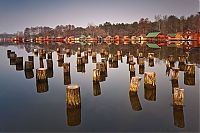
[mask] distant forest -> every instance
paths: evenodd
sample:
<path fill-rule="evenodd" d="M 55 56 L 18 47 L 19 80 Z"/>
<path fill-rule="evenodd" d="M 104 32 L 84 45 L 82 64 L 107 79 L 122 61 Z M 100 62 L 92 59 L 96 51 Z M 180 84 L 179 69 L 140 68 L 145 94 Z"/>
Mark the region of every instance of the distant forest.
<path fill-rule="evenodd" d="M 53 37 L 61 36 L 64 37 L 72 36 L 79 37 L 82 35 L 90 36 L 95 37 L 100 36 L 104 37 L 109 35 L 112 36 L 116 35 L 123 36 L 127 35 L 130 36 L 136 35 L 137 36 L 142 34 L 146 34 L 150 32 L 159 31 L 165 34 L 172 33 L 191 31 L 192 32 L 200 33 L 200 12 L 195 15 L 191 15 L 187 17 L 182 16 L 179 18 L 173 15 L 169 16 L 164 15 L 166 16 L 157 15 L 155 16 L 155 20 L 156 21 L 152 22 L 147 18 L 141 18 L 139 22 L 134 22 L 130 24 L 126 23 L 119 23 L 113 24 L 109 22 L 106 22 L 103 24 L 98 25 L 90 24 L 85 28 L 80 27 L 76 27 L 73 25 L 59 25 L 54 28 L 46 27 L 35 27 L 25 28 L 24 32 L 21 32 L 14 35 L 22 36 L 26 38 L 37 37 L 41 36 L 46 37 L 46 36 Z"/>

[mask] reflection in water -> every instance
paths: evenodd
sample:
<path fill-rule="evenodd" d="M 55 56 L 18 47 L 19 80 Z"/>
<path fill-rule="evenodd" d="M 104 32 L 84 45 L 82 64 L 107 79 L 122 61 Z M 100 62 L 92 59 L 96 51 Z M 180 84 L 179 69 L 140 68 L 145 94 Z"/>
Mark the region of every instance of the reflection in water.
<path fill-rule="evenodd" d="M 48 78 L 52 78 L 53 76 L 53 60 L 52 59 L 48 59 L 46 60 L 47 64 L 47 76 Z"/>
<path fill-rule="evenodd" d="M 24 69 L 26 70 L 24 70 L 26 79 L 32 79 L 34 77 L 34 73 L 32 69 L 28 70 Z"/>
<path fill-rule="evenodd" d="M 94 96 L 98 96 L 101 95 L 101 91 L 100 82 L 97 82 L 93 81 L 93 94 Z"/>
<path fill-rule="evenodd" d="M 129 91 L 129 96 L 131 104 L 133 110 L 138 111 L 142 110 L 142 106 L 141 106 L 139 98 L 137 92 Z"/>
<path fill-rule="evenodd" d="M 171 82 L 172 88 L 173 100 L 173 107 L 174 125 L 181 128 L 185 128 L 184 118 L 183 105 L 183 101 L 184 97 L 181 91 L 174 90 L 179 87 L 179 82 L 179 78 L 183 78 L 181 74 L 179 75 L 178 69 L 173 67 L 177 66 L 175 61 L 178 61 L 178 65 L 179 71 L 184 71 L 184 84 L 189 86 L 195 85 L 195 66 L 192 64 L 187 64 L 187 61 L 196 64 L 186 55 L 173 55 L 169 52 L 162 55 L 162 53 L 156 54 L 152 53 L 152 51 L 144 53 L 139 53 L 141 50 L 138 50 L 138 55 L 136 52 L 130 51 L 121 50 L 120 48 L 115 50 L 106 48 L 100 49 L 94 47 L 90 48 L 92 46 L 80 47 L 77 52 L 77 47 L 73 48 L 73 45 L 68 47 L 64 50 L 58 52 L 58 66 L 63 68 L 63 75 L 64 85 L 71 85 L 71 78 L 70 67 L 70 63 L 64 63 L 64 51 L 68 58 L 69 56 L 77 54 L 77 72 L 85 72 L 85 66 L 88 62 L 88 56 L 92 56 L 92 62 L 96 64 L 93 74 L 93 96 L 101 96 L 101 82 L 106 80 L 107 75 L 109 71 L 107 69 L 107 60 L 109 63 L 109 68 L 120 68 L 119 61 L 120 60 L 127 55 L 127 64 L 129 64 L 130 80 L 136 87 L 132 86 L 129 92 L 129 96 L 131 104 L 133 110 L 138 111 L 142 110 L 143 99 L 140 104 L 138 89 L 139 86 L 135 84 L 136 82 L 131 81 L 132 77 L 136 77 L 136 69 L 134 59 L 137 59 L 138 64 L 139 68 L 139 74 L 144 74 L 144 98 L 149 101 L 156 101 L 156 77 L 155 73 L 151 72 L 145 72 L 145 70 L 149 70 L 149 67 L 154 67 L 154 59 L 161 61 L 168 57 L 166 61 L 166 73 L 169 77 L 171 70 L 171 79 L 169 83 Z M 81 107 L 80 92 L 80 88 L 76 91 L 77 87 L 67 87 L 67 90 L 70 90 L 66 96 L 67 102 L 66 106 L 67 122 L 69 126 L 81 125 Z M 39 69 L 43 70 L 44 66 L 43 59 L 46 59 L 46 54 L 48 59 L 46 60 L 47 66 L 46 72 L 39 74 L 36 70 L 36 80 L 37 92 L 39 93 L 48 92 L 48 78 L 53 78 L 53 65 L 52 52 L 49 52 L 49 47 L 45 49 L 39 50 Z M 9 50 L 7 52 L 7 57 L 10 58 L 10 65 L 16 65 L 16 70 L 23 70 L 23 58 L 17 57 L 16 53 Z M 27 79 L 30 79 L 34 77 L 34 58 L 30 56 L 26 62 L 25 60 L 25 67 L 24 72 Z M 144 60 L 148 54 L 148 64 L 145 69 L 145 65 Z M 100 52 L 101 62 L 98 62 L 99 58 L 96 57 Z M 160 71 L 156 70 L 156 74 Z M 177 59 L 174 57 L 179 57 Z M 182 86 L 181 81 L 180 86 Z M 80 55 L 84 53 L 84 55 Z"/>
<path fill-rule="evenodd" d="M 173 109 L 174 123 L 174 125 L 180 128 L 184 128 L 185 126 L 184 117 L 183 106 L 175 106 L 174 104 Z"/>
<path fill-rule="evenodd" d="M 16 57 L 16 70 L 18 71 L 22 71 L 23 69 L 23 57 Z"/>
<path fill-rule="evenodd" d="M 185 68 L 184 77 L 184 84 L 187 85 L 195 85 L 195 66 L 192 64 L 187 64 Z"/>
<path fill-rule="evenodd" d="M 67 122 L 69 126 L 76 126 L 80 124 L 81 122 L 81 102 L 80 91 L 80 87 L 77 85 L 69 85 L 67 86 L 66 95 L 67 111 Z"/>

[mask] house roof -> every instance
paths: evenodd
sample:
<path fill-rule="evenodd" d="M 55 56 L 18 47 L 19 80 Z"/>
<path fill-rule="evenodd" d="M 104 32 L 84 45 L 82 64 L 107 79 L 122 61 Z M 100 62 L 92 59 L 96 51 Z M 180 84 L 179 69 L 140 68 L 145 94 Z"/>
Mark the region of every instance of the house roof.
<path fill-rule="evenodd" d="M 147 45 L 149 48 L 153 48 L 156 49 L 161 48 L 156 44 L 152 43 L 148 43 Z"/>
<path fill-rule="evenodd" d="M 146 37 L 150 37 L 149 38 L 153 37 L 157 37 L 161 32 L 152 32 L 148 33 Z"/>
<path fill-rule="evenodd" d="M 175 33 L 171 33 L 169 34 L 168 35 L 168 36 L 173 37 L 177 36 L 176 35 Z"/>

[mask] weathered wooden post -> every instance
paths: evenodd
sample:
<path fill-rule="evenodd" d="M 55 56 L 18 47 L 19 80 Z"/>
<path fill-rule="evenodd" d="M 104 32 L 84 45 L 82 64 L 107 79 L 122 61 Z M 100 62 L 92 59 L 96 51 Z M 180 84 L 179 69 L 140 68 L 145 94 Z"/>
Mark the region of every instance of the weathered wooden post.
<path fill-rule="evenodd" d="M 172 80 L 178 80 L 179 78 L 179 68 L 172 68 L 171 79 Z"/>
<path fill-rule="evenodd" d="M 143 53 L 141 51 L 139 54 L 138 52 L 137 59 L 137 64 L 140 64 L 139 60 L 140 58 L 144 58 Z"/>
<path fill-rule="evenodd" d="M 40 68 L 44 68 L 43 58 L 42 60 L 40 57 L 39 61 L 40 65 Z"/>
<path fill-rule="evenodd" d="M 17 55 L 16 56 L 15 52 L 11 52 L 10 55 L 10 65 L 16 65 L 16 61 Z"/>
<path fill-rule="evenodd" d="M 193 64 L 187 64 L 185 68 L 184 75 L 184 84 L 187 85 L 195 85 L 195 65 Z"/>
<path fill-rule="evenodd" d="M 156 73 L 154 72 L 145 72 L 144 77 L 144 84 L 155 86 L 156 84 Z"/>
<path fill-rule="evenodd" d="M 82 65 L 82 57 L 77 57 L 77 65 Z"/>
<path fill-rule="evenodd" d="M 141 82 L 141 77 L 133 77 L 131 78 L 130 87 L 130 91 L 137 92 L 139 90 L 140 80 Z"/>
<path fill-rule="evenodd" d="M 16 57 L 16 70 L 19 71 L 23 70 L 23 57 Z"/>
<path fill-rule="evenodd" d="M 52 52 L 48 52 L 47 57 L 49 58 L 47 59 L 52 59 Z"/>
<path fill-rule="evenodd" d="M 32 69 L 34 69 L 34 56 L 28 56 L 28 61 L 31 61 L 32 63 Z"/>
<path fill-rule="evenodd" d="M 92 63 L 96 63 L 97 62 L 96 59 L 97 61 L 96 56 L 96 52 L 92 52 Z"/>
<path fill-rule="evenodd" d="M 7 57 L 10 58 L 11 50 L 7 50 Z"/>
<path fill-rule="evenodd" d="M 58 60 L 57 58 L 58 63 L 58 67 L 62 67 L 62 66 L 64 62 L 64 54 L 62 54 L 58 53 Z"/>
<path fill-rule="evenodd" d="M 175 61 L 175 59 L 173 55 L 170 55 L 169 54 L 168 59 L 170 63 L 174 63 Z"/>
<path fill-rule="evenodd" d="M 48 78 L 52 78 L 53 76 L 53 60 L 52 59 L 48 59 L 46 60 L 47 64 L 47 76 Z"/>
<path fill-rule="evenodd" d="M 174 121 L 174 125 L 180 128 L 184 128 L 184 124 L 185 126 L 184 121 L 183 107 L 184 103 L 184 89 L 180 88 L 174 88 L 173 101 L 173 109 Z"/>
<path fill-rule="evenodd" d="M 37 50 L 35 47 L 33 51 L 34 55 L 38 55 L 38 48 Z"/>
<path fill-rule="evenodd" d="M 127 55 L 127 64 L 130 64 L 128 63 L 133 62 L 133 55 Z"/>
<path fill-rule="evenodd" d="M 60 53 L 62 51 L 60 50 L 62 49 L 58 48 L 56 49 L 57 53 Z"/>
<path fill-rule="evenodd" d="M 85 57 L 77 57 L 77 72 L 85 72 L 85 65 L 83 61 L 83 58 Z"/>
<path fill-rule="evenodd" d="M 48 90 L 48 80 L 47 73 L 47 69 L 43 68 L 39 68 L 37 69 L 36 70 L 36 78 L 37 92 L 40 93 L 47 92 Z"/>
<path fill-rule="evenodd" d="M 139 74 L 144 74 L 145 68 L 145 66 L 143 65 L 139 65 Z"/>
<path fill-rule="evenodd" d="M 64 61 L 64 54 L 58 54 L 58 58 L 57 61 L 65 62 Z"/>
<path fill-rule="evenodd" d="M 102 59 L 102 63 L 104 63 L 105 72 L 103 73 L 105 73 L 105 77 L 109 76 L 107 74 L 107 60 L 106 59 Z"/>
<path fill-rule="evenodd" d="M 132 108 L 134 111 L 138 111 L 142 110 L 142 106 L 141 106 L 139 98 L 137 92 L 131 91 L 129 91 L 129 96 Z"/>
<path fill-rule="evenodd" d="M 109 56 L 109 52 L 107 51 L 105 51 L 104 56 L 105 54 L 105 59 L 108 60 Z"/>
<path fill-rule="evenodd" d="M 156 101 L 156 73 L 154 72 L 145 72 L 144 75 L 144 91 L 145 99 L 151 101 Z"/>
<path fill-rule="evenodd" d="M 81 48 L 79 47 L 77 51 L 77 57 L 81 57 Z"/>
<path fill-rule="evenodd" d="M 186 62 L 186 58 L 185 55 L 181 55 L 177 58 L 179 59 L 179 63 L 185 63 Z"/>
<path fill-rule="evenodd" d="M 71 80 L 70 71 L 70 63 L 63 63 L 63 67 L 64 79 L 64 85 L 67 85 L 71 84 Z"/>
<path fill-rule="evenodd" d="M 179 62 L 178 67 L 180 71 L 184 71 L 186 66 L 187 65 L 183 62 Z"/>
<path fill-rule="evenodd" d="M 75 85 L 71 84 L 67 86 L 66 91 L 66 95 L 67 111 L 67 122 L 69 126 L 76 126 L 80 124 L 81 122 L 81 100 L 80 91 L 80 87 L 77 85 Z"/>
<path fill-rule="evenodd" d="M 63 72 L 66 73 L 70 73 L 70 63 L 63 63 Z"/>
<path fill-rule="evenodd" d="M 90 48 L 88 48 L 88 55 L 91 56 L 92 56 L 92 49 Z"/>
<path fill-rule="evenodd" d="M 101 62 L 98 62 L 96 65 L 96 70 L 97 68 L 100 72 L 100 82 L 103 81 L 105 81 L 105 73 L 106 71 L 105 64 Z"/>
<path fill-rule="evenodd" d="M 105 49 L 101 49 L 101 53 L 100 51 L 101 58 L 105 58 Z"/>
<path fill-rule="evenodd" d="M 71 50 L 70 49 L 66 49 L 66 53 L 67 57 L 70 57 L 71 55 Z"/>
<path fill-rule="evenodd" d="M 100 82 L 93 81 L 93 94 L 94 96 L 98 96 L 102 94 L 101 93 Z"/>
<path fill-rule="evenodd" d="M 140 66 L 144 66 L 144 57 L 139 57 L 139 64 Z"/>
<path fill-rule="evenodd" d="M 184 89 L 180 88 L 174 88 L 173 101 L 173 105 L 178 106 L 183 106 L 184 104 Z"/>
<path fill-rule="evenodd" d="M 179 83 L 178 80 L 171 80 L 172 88 L 172 94 L 174 94 L 174 88 L 178 88 L 179 87 Z"/>
<path fill-rule="evenodd" d="M 42 59 L 46 59 L 46 53 L 45 49 L 40 49 L 39 52 L 39 57 Z"/>
<path fill-rule="evenodd" d="M 154 53 L 148 53 L 148 56 L 149 66 L 152 67 L 154 66 Z"/>
<path fill-rule="evenodd" d="M 100 75 L 101 77 L 100 70 L 98 69 L 93 69 L 93 82 L 99 82 L 100 80 Z"/>
<path fill-rule="evenodd" d="M 85 64 L 88 64 L 88 52 L 86 51 L 85 50 L 84 55 Z"/>

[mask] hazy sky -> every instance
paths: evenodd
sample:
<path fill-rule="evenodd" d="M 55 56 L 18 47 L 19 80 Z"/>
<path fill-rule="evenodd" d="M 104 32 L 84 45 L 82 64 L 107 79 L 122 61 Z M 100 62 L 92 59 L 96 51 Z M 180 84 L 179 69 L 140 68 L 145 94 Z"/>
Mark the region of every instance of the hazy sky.
<path fill-rule="evenodd" d="M 199 0 L 0 0 L 0 33 L 4 32 L 11 33 L 18 31 L 23 31 L 25 27 L 40 26 L 47 26 L 54 27 L 57 25 L 61 25 L 73 24 L 77 27 L 78 26 L 86 27 L 89 23 L 93 23 L 97 25 L 104 22 L 108 21 L 112 23 L 131 23 L 135 21 L 139 21 L 140 18 L 149 18 L 150 20 L 154 20 L 154 16 L 159 14 L 164 15 L 175 15 L 179 17 L 182 16 L 188 16 L 192 14 L 196 14 L 199 10 Z"/>

